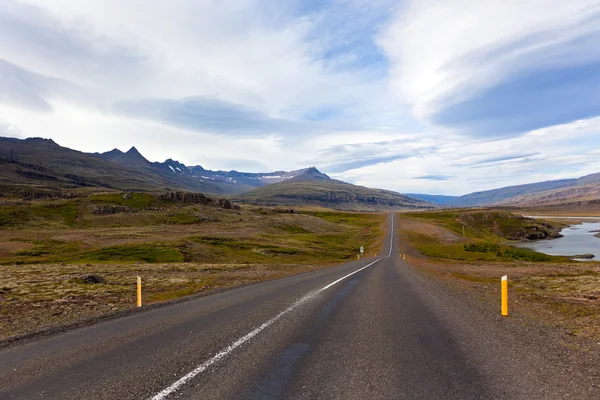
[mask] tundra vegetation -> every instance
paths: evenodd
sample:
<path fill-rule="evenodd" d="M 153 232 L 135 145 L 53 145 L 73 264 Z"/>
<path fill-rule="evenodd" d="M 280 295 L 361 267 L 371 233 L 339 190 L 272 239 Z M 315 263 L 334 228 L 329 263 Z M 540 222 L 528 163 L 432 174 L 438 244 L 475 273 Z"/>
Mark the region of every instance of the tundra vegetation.
<path fill-rule="evenodd" d="M 491 307 L 490 312 L 499 312 L 500 276 L 509 275 L 510 297 L 510 313 L 512 317 L 522 319 L 525 324 L 533 321 L 559 328 L 569 337 L 581 337 L 584 342 L 596 347 L 600 334 L 600 263 L 573 261 L 566 257 L 552 256 L 512 246 L 517 241 L 558 237 L 562 222 L 534 220 L 500 210 L 459 210 L 416 212 L 400 214 L 398 227 L 401 238 L 405 238 L 401 251 L 408 253 L 410 263 L 426 272 L 471 289 Z M 584 346 L 580 342 L 575 346 Z"/>
<path fill-rule="evenodd" d="M 319 209 L 299 209 L 239 206 L 227 200 L 191 193 L 136 193 L 109 192 L 64 196 L 48 196 L 40 194 L 0 199 L 0 339 L 4 339 L 134 307 L 136 276 L 142 276 L 145 305 L 181 297 L 305 272 L 355 259 L 359 248 L 362 244 L 369 255 L 380 252 L 385 235 L 385 214 L 323 211 Z"/>

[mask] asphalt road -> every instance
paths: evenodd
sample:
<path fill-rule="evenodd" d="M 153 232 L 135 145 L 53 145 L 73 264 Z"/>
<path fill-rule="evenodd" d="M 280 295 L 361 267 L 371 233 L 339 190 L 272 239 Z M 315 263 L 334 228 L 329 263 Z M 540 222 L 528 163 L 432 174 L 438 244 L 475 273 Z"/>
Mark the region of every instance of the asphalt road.
<path fill-rule="evenodd" d="M 594 398 L 593 394 L 563 374 L 562 368 L 534 347 L 526 345 L 501 317 L 486 315 L 444 286 L 414 270 L 399 257 L 394 229 L 390 229 L 381 258 L 365 259 L 310 273 L 240 288 L 94 325 L 0 350 L 0 399 L 389 399 L 511 399 Z"/>

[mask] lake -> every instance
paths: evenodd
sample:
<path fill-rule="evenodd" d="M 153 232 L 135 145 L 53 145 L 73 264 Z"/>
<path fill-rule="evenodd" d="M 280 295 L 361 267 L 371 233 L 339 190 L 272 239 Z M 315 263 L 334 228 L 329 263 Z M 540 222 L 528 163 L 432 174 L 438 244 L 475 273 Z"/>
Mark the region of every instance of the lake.
<path fill-rule="evenodd" d="M 592 217 L 588 218 L 576 217 L 530 216 L 532 218 L 557 219 L 574 219 L 582 222 L 563 229 L 560 233 L 565 237 L 549 240 L 545 240 L 526 242 L 515 244 L 515 246 L 519 247 L 532 249 L 539 252 L 551 255 L 558 255 L 567 256 L 587 254 L 594 254 L 595 258 L 591 260 L 587 259 L 580 261 L 600 261 L 600 239 L 594 236 L 599 232 L 591 232 L 600 230 L 600 217 Z"/>

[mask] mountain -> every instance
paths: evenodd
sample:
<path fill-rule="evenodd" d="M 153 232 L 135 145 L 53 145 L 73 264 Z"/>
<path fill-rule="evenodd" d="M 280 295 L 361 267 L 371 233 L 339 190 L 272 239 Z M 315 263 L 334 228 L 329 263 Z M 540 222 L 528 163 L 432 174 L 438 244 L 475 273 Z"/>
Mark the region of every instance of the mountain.
<path fill-rule="evenodd" d="M 185 189 L 176 182 L 162 178 L 156 175 L 150 175 L 138 170 L 126 168 L 120 165 L 97 156 L 62 147 L 51 140 L 38 138 L 18 139 L 0 137 L 0 183 L 7 185 L 24 185 L 42 187 L 73 188 L 91 186 L 129 190 L 138 189 L 142 190 Z"/>
<path fill-rule="evenodd" d="M 236 201 L 257 205 L 276 206 L 291 206 L 308 205 L 319 206 L 341 210 L 352 210 L 357 211 L 378 210 L 415 209 L 434 208 L 433 204 L 391 191 L 363 187 L 332 179 L 313 167 L 299 175 L 286 181 L 262 187 L 237 196 Z"/>
<path fill-rule="evenodd" d="M 233 171 L 214 171 L 205 169 L 199 165 L 189 167 L 173 159 L 167 159 L 164 163 L 157 162 L 151 163 L 142 156 L 134 146 L 128 152 L 124 153 L 116 149 L 101 154 L 95 153 L 100 157 L 127 167 L 161 175 L 164 179 L 176 179 L 180 184 L 189 189 L 196 190 L 200 187 L 207 187 L 211 193 L 230 194 L 239 194 L 256 188 L 290 179 L 303 173 L 309 169 L 290 171 L 279 171 L 264 173 L 252 173 Z"/>
<path fill-rule="evenodd" d="M 84 153 L 60 146 L 51 140 L 38 138 L 18 139 L 0 137 L 0 191 L 12 190 L 16 187 L 66 189 L 93 187 L 123 190 L 170 191 L 176 190 L 220 194 L 236 194 L 248 192 L 241 200 L 261 204 L 283 204 L 290 205 L 313 204 L 342 209 L 382 210 L 387 209 L 432 207 L 431 204 L 393 192 L 357 186 L 332 179 L 314 167 L 291 171 L 279 171 L 267 173 L 250 173 L 234 171 L 212 171 L 199 166 L 189 167 L 173 159 L 162 162 L 150 162 L 134 147 L 125 152 L 116 149 L 103 153 Z"/>
<path fill-rule="evenodd" d="M 14 183 L 39 186 L 66 187 L 94 186 L 127 190 L 135 189 L 146 190 L 188 190 L 216 194 L 237 194 L 267 185 L 291 179 L 304 173 L 310 169 L 304 169 L 293 171 L 279 171 L 264 173 L 250 173 L 234 171 L 212 171 L 199 166 L 189 167 L 173 159 L 168 159 L 163 162 L 149 162 L 134 146 L 126 152 L 116 149 L 102 153 L 84 153 L 63 147 L 48 139 L 36 138 L 21 139 L 11 138 L 0 138 L 0 161 L 2 165 L 0 176 L 0 183 Z"/>
<path fill-rule="evenodd" d="M 300 173 L 290 179 L 289 178 L 289 182 L 300 182 L 321 181 L 333 181 L 328 175 L 321 173 L 316 167 L 311 167 L 304 170 L 296 171 Z M 337 181 L 340 182 L 342 181 Z"/>
<path fill-rule="evenodd" d="M 415 194 L 410 194 L 409 196 L 432 202 L 436 204 L 451 207 L 466 207 L 496 205 L 512 206 L 545 205 L 567 203 L 571 201 L 583 201 L 599 199 L 600 185 L 600 172 L 575 179 L 568 179 L 547 181 L 529 184 L 519 185 L 484 191 L 476 192 L 461 196 L 442 196 Z"/>
<path fill-rule="evenodd" d="M 450 203 L 455 200 L 458 196 L 437 195 L 421 194 L 405 193 L 405 195 L 411 197 L 439 205 L 446 205 Z"/>
<path fill-rule="evenodd" d="M 600 198 L 600 184 L 589 184 L 587 185 L 575 186 L 545 191 L 518 196 L 499 202 L 498 205 L 525 207 L 532 206 L 543 206 L 564 205 L 576 203 L 582 203 L 582 205 L 591 202 L 597 202 Z"/>
<path fill-rule="evenodd" d="M 124 153 L 117 149 L 114 149 L 108 152 L 99 154 L 97 153 L 100 157 L 109 161 L 113 162 L 129 167 L 137 168 L 141 168 L 150 167 L 151 163 L 144 157 L 141 154 L 135 147 L 131 147 L 126 153 Z"/>
<path fill-rule="evenodd" d="M 447 203 L 448 206 L 454 206 L 469 207 L 474 206 L 494 204 L 505 201 L 511 198 L 528 194 L 567 187 L 576 185 L 576 179 L 568 179 L 564 180 L 559 180 L 505 187 L 503 188 L 485 191 L 471 193 L 466 195 L 455 198 Z"/>
<path fill-rule="evenodd" d="M 251 190 L 256 188 L 291 179 L 305 172 L 307 169 L 291 171 L 278 171 L 263 173 L 253 173 L 234 171 L 236 170 L 227 171 L 217 170 L 219 171 L 207 170 L 200 166 L 189 167 L 189 170 L 192 174 L 200 179 L 208 180 L 225 186 L 231 189 L 227 193 L 237 194 Z"/>
<path fill-rule="evenodd" d="M 215 182 L 199 178 L 192 173 L 185 165 L 175 160 L 169 159 L 161 163 L 148 161 L 135 147 L 131 147 L 128 151 L 124 153 L 117 149 L 112 150 L 104 153 L 94 153 L 93 155 L 120 165 L 130 170 L 134 170 L 142 173 L 148 176 L 154 176 L 166 182 L 170 182 L 172 186 L 179 187 L 187 190 L 198 191 L 216 194 L 226 194 L 237 193 L 237 190 L 229 185 L 221 185 Z"/>

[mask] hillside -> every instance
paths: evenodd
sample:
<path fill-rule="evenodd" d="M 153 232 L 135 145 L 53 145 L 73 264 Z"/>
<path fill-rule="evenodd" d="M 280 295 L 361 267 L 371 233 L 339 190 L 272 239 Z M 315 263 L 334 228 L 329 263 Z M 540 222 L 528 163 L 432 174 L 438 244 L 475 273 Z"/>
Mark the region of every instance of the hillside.
<path fill-rule="evenodd" d="M 134 147 L 125 152 L 116 149 L 103 153 L 84 153 L 61 146 L 51 140 L 36 138 L 23 139 L 0 138 L 0 192 L 17 192 L 28 197 L 47 197 L 49 189 L 66 189 L 91 188 L 136 191 L 188 191 L 224 195 L 233 195 L 247 192 L 238 198 L 244 202 L 266 205 L 316 205 L 344 210 L 377 210 L 411 208 L 431 208 L 432 204 L 393 192 L 357 186 L 332 179 L 313 167 L 294 171 L 279 171 L 268 173 L 250 173 L 234 171 L 211 171 L 199 166 L 189 167 L 171 158 L 163 162 L 150 162 Z"/>
<path fill-rule="evenodd" d="M 0 184 L 7 185 L 19 185 L 39 187 L 62 188 L 94 187 L 113 188 L 126 190 L 139 189 L 145 190 L 184 189 L 183 185 L 156 175 L 149 174 L 133 169 L 127 169 L 120 165 L 96 156 L 62 147 L 51 140 L 36 138 L 23 139 L 0 138 Z"/>
<path fill-rule="evenodd" d="M 600 199 L 600 184 L 590 184 L 588 185 L 576 186 L 528 194 L 511 198 L 498 203 L 498 205 L 513 206 L 517 207 L 565 205 L 582 202 L 584 203 Z"/>
<path fill-rule="evenodd" d="M 407 213 L 406 217 L 412 219 L 416 218 L 425 222 L 434 223 L 454 233 L 456 237 L 464 239 L 469 238 L 486 239 L 501 238 L 518 241 L 526 241 L 556 238 L 561 237 L 560 231 L 563 226 L 559 224 L 522 216 L 505 211 L 489 209 L 478 209 L 474 210 L 445 210 Z"/>
<path fill-rule="evenodd" d="M 471 193 L 463 196 L 460 196 L 448 202 L 447 205 L 452 206 L 457 206 L 466 207 L 484 205 L 496 204 L 517 196 L 521 196 L 526 194 L 572 186 L 576 184 L 577 179 L 569 179 L 565 180 L 560 180 L 513 186 L 485 191 Z"/>
<path fill-rule="evenodd" d="M 600 173 L 588 175 L 577 179 L 568 179 L 547 181 L 529 184 L 511 186 L 485 191 L 475 192 L 461 196 L 453 196 L 418 194 L 406 194 L 409 196 L 447 207 L 468 207 L 494 205 L 512 206 L 545 205 L 554 205 L 578 201 L 584 201 L 600 199 Z"/>
<path fill-rule="evenodd" d="M 309 169 L 290 171 L 279 171 L 264 173 L 250 173 L 234 171 L 212 171 L 199 166 L 189 167 L 175 160 L 169 159 L 163 162 L 150 162 L 134 147 L 125 152 L 116 149 L 103 153 L 84 153 L 61 146 L 49 139 L 35 138 L 21 139 L 0 137 L 0 185 L 56 189 L 72 189 L 86 187 L 93 187 L 123 190 L 185 190 L 216 194 L 237 194 L 270 184 L 284 181 L 304 173 Z"/>
<path fill-rule="evenodd" d="M 256 188 L 290 179 L 305 172 L 307 169 L 291 171 L 278 171 L 263 173 L 255 173 L 241 172 L 233 170 L 229 171 L 215 171 L 206 169 L 199 165 L 189 167 L 177 161 L 170 158 L 163 162 L 150 162 L 142 156 L 136 148 L 134 147 L 124 153 L 117 149 L 102 153 L 96 153 L 97 156 L 122 165 L 128 168 L 134 168 L 148 173 L 161 175 L 164 179 L 174 180 L 184 187 L 190 190 L 200 190 L 220 194 L 239 194 Z"/>
<path fill-rule="evenodd" d="M 411 197 L 432 203 L 439 205 L 446 205 L 450 203 L 455 200 L 459 196 L 438 195 L 422 194 L 406 193 L 402 193 L 407 196 Z"/>
<path fill-rule="evenodd" d="M 319 206 L 341 210 L 380 210 L 403 209 L 420 209 L 433 208 L 432 204 L 394 192 L 378 189 L 373 189 L 355 185 L 332 179 L 315 168 L 311 168 L 304 173 L 287 181 L 266 186 L 237 196 L 236 201 L 259 205 L 282 206 L 289 206 L 308 205 Z"/>

